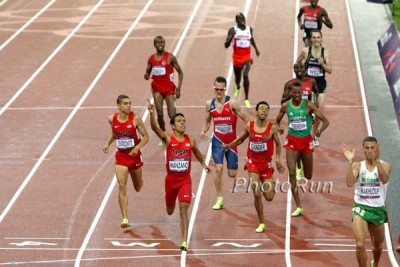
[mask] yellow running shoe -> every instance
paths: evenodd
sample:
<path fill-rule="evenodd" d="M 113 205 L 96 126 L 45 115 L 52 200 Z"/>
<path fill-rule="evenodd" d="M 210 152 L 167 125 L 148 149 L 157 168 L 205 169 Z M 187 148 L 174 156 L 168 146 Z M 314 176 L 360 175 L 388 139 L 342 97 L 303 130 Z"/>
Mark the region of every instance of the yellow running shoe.
<path fill-rule="evenodd" d="M 297 168 L 296 166 L 296 180 L 298 181 L 302 179 L 302 174 L 303 170 L 302 166 L 301 168 Z"/>
<path fill-rule="evenodd" d="M 238 98 L 236 97 L 238 97 L 240 92 L 240 88 L 237 88 L 234 92 L 234 97 Z"/>
<path fill-rule="evenodd" d="M 297 207 L 296 210 L 290 215 L 293 217 L 301 216 L 303 213 L 303 208 Z"/>
<path fill-rule="evenodd" d="M 251 106 L 251 105 L 248 99 L 247 99 L 243 101 L 245 102 L 244 103 L 247 109 L 248 107 L 250 110 Z"/>
<path fill-rule="evenodd" d="M 260 233 L 264 232 L 266 227 L 264 223 L 263 225 L 262 222 L 255 231 L 256 233 Z"/>
<path fill-rule="evenodd" d="M 187 251 L 187 246 L 188 248 L 187 242 L 183 242 L 180 247 L 180 250 L 185 251 Z"/>
<path fill-rule="evenodd" d="M 120 224 L 121 228 L 124 228 L 129 227 L 129 223 L 128 218 L 123 218 L 122 221 L 121 226 Z"/>
<path fill-rule="evenodd" d="M 223 208 L 223 200 L 217 200 L 217 201 L 213 207 L 211 208 L 214 210 L 219 210 Z"/>
<path fill-rule="evenodd" d="M 370 267 L 375 267 L 374 261 L 373 259 L 370 263 Z"/>

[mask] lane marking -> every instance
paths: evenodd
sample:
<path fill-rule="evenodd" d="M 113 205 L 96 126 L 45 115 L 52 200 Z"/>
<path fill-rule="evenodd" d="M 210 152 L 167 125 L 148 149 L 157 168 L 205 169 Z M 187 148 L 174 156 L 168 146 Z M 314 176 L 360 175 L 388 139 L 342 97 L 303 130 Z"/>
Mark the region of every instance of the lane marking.
<path fill-rule="evenodd" d="M 244 245 L 233 242 L 218 242 L 212 245 L 214 247 L 219 247 L 225 245 L 234 246 L 234 247 L 251 248 L 255 248 L 261 246 L 262 244 L 257 243 L 249 245 Z"/>
<path fill-rule="evenodd" d="M 188 247 L 190 244 L 190 240 L 198 210 L 200 201 L 202 194 L 205 182 L 205 179 L 207 174 L 203 168 L 198 188 L 196 195 L 196 196 L 189 222 L 187 241 Z M 233 70 L 233 64 L 231 61 L 229 68 L 226 79 L 227 81 L 227 86 L 226 84 L 227 89 L 226 94 L 229 90 L 229 84 L 232 76 Z M 245 7 L 243 13 L 246 18 L 248 13 L 252 0 L 246 0 Z M 211 155 L 211 141 L 208 147 L 205 163 L 208 165 L 210 161 Z M 187 251 L 182 251 L 181 262 L 181 267 L 185 267 L 186 265 L 186 259 Z"/>
<path fill-rule="evenodd" d="M 140 20 L 144 15 L 149 8 L 153 1 L 154 0 L 149 0 L 134 21 L 130 27 L 104 65 L 98 74 L 89 87 L 85 95 L 77 106 L 80 106 L 81 104 L 86 98 L 94 87 L 97 82 L 106 70 L 112 61 L 128 38 L 129 36 L 137 25 Z M 90 239 L 106 205 L 117 182 L 116 176 L 114 175 L 97 213 L 87 233 L 75 260 L 74 267 L 80 266 L 80 262 L 83 254 Z M 146 118 L 142 119 L 145 120 Z"/>
<path fill-rule="evenodd" d="M 4 0 L 0 2 L 0 7 L 4 5 L 4 4 L 8 2 L 8 0 Z"/>
<path fill-rule="evenodd" d="M 368 135 L 372 136 L 373 134 L 369 113 L 364 84 L 358 52 L 358 48 L 357 45 L 354 31 L 354 27 L 352 19 L 352 16 L 348 0 L 345 0 L 348 20 L 353 48 L 356 64 L 359 81 L 360 90 L 362 98 L 362 102 L 364 107 L 364 114 L 368 131 Z M 391 240 L 391 236 L 389 228 L 388 223 L 384 223 L 385 233 L 386 245 L 388 249 L 388 255 L 391 263 L 393 267 L 399 267 L 399 265 L 394 254 L 392 245 Z"/>
<path fill-rule="evenodd" d="M 10 37 L 0 46 L 0 51 L 5 47 L 13 40 L 25 29 L 38 17 L 47 10 L 50 6 L 54 4 L 57 0 L 52 0 L 36 14 L 29 20 L 18 30 Z M 0 4 L 1 7 L 7 0 L 6 0 L 2 2 Z"/>
<path fill-rule="evenodd" d="M 280 249 L 278 250 L 264 250 L 252 251 L 240 250 L 233 252 L 228 252 L 206 253 L 198 253 L 188 254 L 188 256 L 193 257 L 205 256 L 226 255 L 230 255 L 237 256 L 241 255 L 264 254 L 281 254 L 285 253 L 285 250 Z M 179 257 L 179 254 L 172 254 L 168 255 L 146 255 L 140 256 L 118 257 L 104 257 L 81 259 L 87 262 L 91 261 L 110 260 L 110 261 L 115 260 L 126 260 L 143 259 L 166 258 Z M 12 262 L 0 263 L 0 265 L 6 265 L 27 264 L 31 264 L 54 263 L 52 264 L 61 263 L 72 263 L 74 260 L 53 260 L 45 261 L 34 261 L 18 262 L 16 261 Z M 354 253 L 356 250 L 342 249 L 340 250 L 293 250 L 294 253 L 313 253 L 346 252 L 350 252 Z M 366 249 L 369 253 L 371 250 Z"/>
<path fill-rule="evenodd" d="M 68 107 L 63 107 L 18 107 L 8 108 L 7 111 L 21 111 L 42 110 L 70 110 L 74 108 L 72 107 Z M 324 108 L 331 108 L 335 109 L 340 108 L 352 108 L 361 109 L 364 107 L 361 105 L 325 105 Z M 83 106 L 79 108 L 80 110 L 99 109 L 115 109 L 115 106 Z M 200 108 L 204 109 L 204 105 L 180 105 L 177 107 L 181 109 L 186 108 Z M 131 106 L 132 108 L 137 109 L 147 109 L 147 106 L 139 105 L 135 106 Z M 278 109 L 282 106 L 279 105 L 270 105 L 270 108 L 277 109 Z M 164 109 L 168 109 L 165 107 L 164 105 Z"/>
<path fill-rule="evenodd" d="M 0 224 L 29 182 L 56 142 L 77 111 L 92 89 L 93 88 L 89 88 L 69 116 L 57 133 L 30 172 L 18 189 L 11 200 L 7 205 L 0 216 Z M 105 0 L 100 0 L 90 11 L 75 28 L 71 32 L 68 36 L 51 55 L 39 68 L 31 77 L 8 102 L 0 111 L 0 117 L 7 108 L 24 90 L 30 83 L 40 72 L 47 64 L 58 52 L 65 44 L 75 33 L 90 17 L 100 6 Z"/>
<path fill-rule="evenodd" d="M 0 117 L 6 110 L 30 84 L 39 74 L 47 65 L 58 53 L 65 45 L 75 34 L 91 16 L 100 6 L 105 0 L 100 0 L 80 22 L 68 35 L 63 41 L 53 52 L 41 65 L 31 76 L 23 85 L 0 110 Z"/>
<path fill-rule="evenodd" d="M 291 252 L 290 244 L 291 230 L 291 219 L 292 195 L 291 190 L 288 190 L 287 194 L 287 198 L 286 202 L 287 206 L 286 213 L 286 219 L 285 240 L 285 256 L 286 266 L 288 267 L 292 267 L 290 254 Z M 299 41 L 298 36 L 299 32 L 298 28 L 297 15 L 300 7 L 299 6 L 299 0 L 296 0 L 295 5 L 295 9 L 294 30 L 294 40 L 293 49 L 294 47 L 293 56 L 293 63 L 296 62 L 298 53 L 298 43 Z M 288 174 L 288 182 L 290 182 L 290 179 Z M 293 75 L 294 77 L 294 72 Z"/>

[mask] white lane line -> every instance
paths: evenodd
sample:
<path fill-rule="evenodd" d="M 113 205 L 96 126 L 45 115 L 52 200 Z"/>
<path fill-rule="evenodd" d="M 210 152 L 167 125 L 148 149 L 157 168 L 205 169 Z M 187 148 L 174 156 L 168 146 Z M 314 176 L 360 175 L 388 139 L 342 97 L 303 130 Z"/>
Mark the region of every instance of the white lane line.
<path fill-rule="evenodd" d="M 194 224 L 197 214 L 201 197 L 204 186 L 205 180 L 207 174 L 206 173 L 203 169 L 202 174 L 199 183 L 198 189 L 197 191 L 195 200 L 190 218 L 189 225 L 187 243 L 189 247 L 192 232 L 193 230 Z M 233 65 L 231 61 L 230 65 L 226 79 L 228 84 L 227 85 L 227 93 L 229 90 L 229 84 L 232 76 L 233 70 Z M 246 17 L 247 16 L 252 0 L 246 0 L 245 8 L 244 9 L 243 13 Z M 186 265 L 186 257 L 187 253 L 186 251 L 182 251 L 181 262 L 181 267 L 185 267 Z M 208 166 L 211 156 L 211 144 L 210 142 L 208 149 L 205 161 Z"/>
<path fill-rule="evenodd" d="M 74 267 L 80 266 L 80 262 L 83 254 L 90 239 L 107 203 L 116 184 L 117 180 L 115 174 L 114 176 L 100 206 L 98 211 L 88 231 L 76 257 Z M 149 8 L 153 1 L 154 0 L 149 0 L 145 6 L 139 14 L 117 46 L 104 65 L 90 86 L 83 100 L 85 100 L 87 96 L 91 91 L 94 87 L 97 82 L 106 70 L 121 48 L 129 37 L 129 36 L 135 28 L 140 20 L 144 15 Z M 143 117 L 143 120 L 146 120 L 147 115 Z M 80 101 L 81 104 L 83 101 Z"/>
<path fill-rule="evenodd" d="M 30 84 L 47 65 L 58 53 L 64 46 L 75 34 L 99 7 L 105 0 L 100 0 L 81 21 L 68 35 L 63 41 L 53 52 L 41 65 L 31 76 L 23 85 L 0 110 L 0 117 L 6 110 L 17 98 Z"/>
<path fill-rule="evenodd" d="M 30 172 L 18 189 L 11 200 L 3 211 L 0 216 L 0 224 L 4 218 L 14 204 L 17 199 L 31 179 L 54 145 L 79 108 L 90 92 L 93 88 L 89 88 L 69 116 L 50 143 Z M 18 92 L 18 93 L 14 95 L 12 99 L 2 108 L 0 112 L 0 116 L 6 109 L 18 96 L 36 76 L 44 67 L 54 56 L 62 47 L 89 18 L 99 7 L 105 0 L 100 0 L 96 5 L 85 17 L 79 24 L 68 36 L 63 42 L 53 53 L 31 77 Z"/>
<path fill-rule="evenodd" d="M 351 36 L 354 53 L 359 81 L 360 90 L 362 98 L 362 102 L 364 107 L 364 114 L 368 131 L 368 135 L 373 135 L 371 123 L 369 113 L 367 101 L 366 97 L 364 84 L 359 57 L 358 53 L 358 49 L 357 45 L 354 31 L 354 27 L 352 19 L 352 16 L 348 0 L 345 0 L 348 20 Z M 388 223 L 384 223 L 386 244 L 388 250 L 388 254 L 392 267 L 399 267 L 399 265 L 394 254 L 391 240 L 391 235 L 389 230 Z"/>
<path fill-rule="evenodd" d="M 258 251 L 245 250 L 225 252 L 207 253 L 196 253 L 187 255 L 190 257 L 208 256 L 229 255 L 238 256 L 242 255 L 261 254 L 281 254 L 286 252 L 280 248 L 275 250 L 256 250 Z M 83 259 L 81 260 L 87 262 L 94 261 L 103 261 L 110 260 L 108 261 L 123 260 L 148 259 L 162 258 L 166 258 L 179 257 L 179 254 L 170 254 L 168 255 L 148 255 L 140 256 L 118 257 L 107 257 L 91 258 Z M 64 260 L 33 261 L 19 262 L 12 262 L 0 263 L 0 265 L 32 264 L 40 264 L 47 263 L 45 264 L 54 263 L 52 264 L 61 263 L 71 263 L 74 261 L 66 259 Z M 321 253 L 344 252 L 349 252 L 354 253 L 355 249 L 343 249 L 339 250 L 293 250 L 293 253 Z M 369 253 L 371 250 L 366 249 Z M 111 261 L 109 265 L 112 265 Z"/>
<path fill-rule="evenodd" d="M 4 0 L 0 2 L 0 7 L 3 6 L 7 1 L 8 3 L 8 0 Z"/>
<path fill-rule="evenodd" d="M 21 107 L 9 108 L 6 110 L 11 111 L 21 111 L 42 110 L 70 110 L 74 108 L 75 107 L 70 107 L 64 106 L 66 107 Z M 360 109 L 364 107 L 361 105 L 325 105 L 324 108 L 331 108 L 335 109 L 342 108 L 353 108 Z M 115 109 L 115 106 L 83 106 L 78 109 L 82 110 L 99 109 Z M 200 108 L 204 109 L 204 105 L 180 105 L 177 107 L 181 108 L 185 108 L 187 109 L 192 108 L 197 109 L 195 108 Z M 147 106 L 138 105 L 136 106 L 130 106 L 134 109 L 147 109 Z M 272 109 L 278 109 L 282 106 L 280 105 L 270 105 L 271 110 Z M 168 108 L 165 105 L 164 109 Z"/>
<path fill-rule="evenodd" d="M 5 47 L 13 40 L 25 29 L 38 17 L 44 12 L 52 5 L 58 0 L 52 0 L 28 21 L 16 32 L 3 43 L 0 47 L 0 51 Z M 0 5 L 0 6 L 4 3 L 3 1 Z"/>
<path fill-rule="evenodd" d="M 286 215 L 286 219 L 285 240 L 285 256 L 286 266 L 290 267 L 292 266 L 291 261 L 290 255 L 291 251 L 290 245 L 291 229 L 291 225 L 292 195 L 291 190 L 288 190 L 286 204 L 287 204 Z M 297 60 L 298 52 L 298 41 L 299 43 L 298 34 L 299 34 L 298 27 L 297 16 L 299 9 L 299 0 L 296 0 L 295 7 L 294 31 L 294 42 L 293 46 L 294 50 L 293 53 L 293 63 Z M 288 177 L 288 181 L 290 182 L 289 175 Z"/>

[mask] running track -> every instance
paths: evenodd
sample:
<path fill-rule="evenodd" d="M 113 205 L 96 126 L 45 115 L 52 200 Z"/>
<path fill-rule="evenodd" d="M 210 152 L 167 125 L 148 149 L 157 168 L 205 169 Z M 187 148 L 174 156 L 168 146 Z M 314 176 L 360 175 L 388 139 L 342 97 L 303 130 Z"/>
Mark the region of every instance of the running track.
<path fill-rule="evenodd" d="M 329 193 L 305 193 L 301 195 L 306 215 L 292 219 L 286 215 L 293 209 L 289 194 L 277 193 L 273 202 L 265 204 L 267 231 L 263 234 L 254 233 L 257 224 L 252 195 L 241 188 L 235 193 L 231 193 L 233 181 L 225 177 L 225 208 L 220 211 L 211 211 L 215 196 L 211 174 L 206 177 L 198 163 L 193 163 L 193 190 L 197 197 L 193 199 L 189 252 L 181 253 L 177 248 L 181 241 L 178 213 L 168 218 L 164 206 L 164 167 L 163 150 L 157 146 L 157 137 L 150 132 L 151 141 L 144 149 L 144 186 L 140 194 L 128 189 L 130 220 L 135 224 L 126 230 L 119 228 L 120 219 L 114 175 L 113 154 L 103 154 L 101 150 L 110 133 L 106 117 L 115 112 L 115 99 L 118 94 L 125 93 L 132 97 L 135 112 L 142 114 L 145 124 L 149 126 L 145 105 L 151 96 L 148 82 L 143 79 L 147 58 L 154 50 L 152 43 L 155 35 L 163 35 L 167 42 L 166 49 L 176 54 L 185 74 L 182 95 L 176 106 L 188 119 L 188 133 L 198 136 L 202 126 L 205 101 L 213 96 L 212 83 L 216 75 L 230 76 L 231 49 L 225 51 L 223 44 L 228 28 L 234 24 L 234 15 L 240 10 L 248 16 L 247 24 L 253 26 L 261 56 L 256 58 L 250 76 L 251 86 L 250 99 L 253 104 L 265 99 L 272 105 L 270 118 L 275 119 L 284 82 L 292 76 L 292 64 L 302 44 L 294 23 L 299 1 L 225 0 L 129 1 L 103 0 L 4 1 L 0 3 L 0 70 L 2 74 L 0 101 L 0 144 L 1 184 L 0 205 L 0 265 L 23 264 L 84 266 L 250 266 L 347 266 L 356 266 L 350 208 L 354 191 L 345 187 L 343 158 L 339 150 L 342 141 L 355 147 L 368 132 L 369 122 L 365 118 L 347 12 L 346 1 L 320 1 L 320 5 L 327 9 L 334 24 L 334 30 L 324 30 L 324 46 L 331 51 L 334 73 L 328 79 L 328 91 L 325 113 L 331 124 L 315 153 L 314 182 L 333 182 L 333 191 Z M 200 149 L 206 156 L 209 150 L 209 142 L 199 142 Z M 382 258 L 382 266 L 391 266 L 386 250 Z M 281 184 L 287 180 L 287 174 L 275 176 Z M 239 150 L 242 169 L 245 149 L 243 145 Z M 352 135 L 344 135 L 351 123 Z M 238 177 L 246 177 L 246 173 L 240 169 Z M 239 122 L 239 133 L 244 126 Z M 338 77 L 347 77 L 345 82 Z"/>

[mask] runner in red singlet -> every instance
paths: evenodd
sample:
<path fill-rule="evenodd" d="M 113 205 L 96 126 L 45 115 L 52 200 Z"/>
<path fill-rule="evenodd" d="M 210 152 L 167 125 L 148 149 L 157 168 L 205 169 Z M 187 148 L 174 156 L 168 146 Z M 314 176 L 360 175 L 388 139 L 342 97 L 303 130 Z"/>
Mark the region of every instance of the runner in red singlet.
<path fill-rule="evenodd" d="M 125 95 L 119 95 L 117 99 L 117 104 L 119 111 L 108 118 L 112 131 L 111 136 L 103 148 L 103 153 L 108 153 L 110 145 L 116 140 L 117 149 L 115 159 L 115 167 L 116 177 L 119 184 L 119 192 L 118 199 L 122 217 L 121 227 L 125 228 L 129 226 L 129 222 L 127 214 L 128 200 L 126 190 L 128 175 L 130 174 L 135 190 L 139 192 L 143 186 L 142 173 L 142 169 L 143 163 L 141 157 L 141 153 L 140 149 L 149 142 L 149 135 L 140 117 L 131 112 L 131 101 L 129 97 Z"/>
<path fill-rule="evenodd" d="M 272 158 L 274 151 L 274 146 L 276 146 L 276 166 L 279 173 L 283 173 L 285 170 L 281 163 L 281 146 L 276 125 L 267 120 L 269 112 L 269 106 L 267 102 L 261 101 L 256 106 L 256 112 L 257 118 L 253 121 L 247 123 L 243 132 L 240 136 L 231 143 L 223 145 L 224 150 L 242 144 L 245 139 L 249 138 L 245 168 L 248 172 L 254 195 L 254 204 L 259 220 L 259 225 L 255 232 L 260 233 L 265 231 L 265 225 L 263 209 L 262 196 L 263 195 L 266 201 L 272 201 L 275 194 L 275 182 L 273 178 L 274 169 L 272 163 Z"/>
<path fill-rule="evenodd" d="M 306 47 L 310 46 L 311 31 L 316 29 L 321 30 L 323 24 L 325 24 L 328 28 L 332 29 L 333 25 L 330 19 L 326 10 L 318 5 L 318 0 L 311 0 L 309 6 L 305 6 L 300 8 L 297 17 L 297 21 L 299 26 L 301 30 L 304 30 L 304 35 L 303 40 Z M 302 23 L 302 17 L 304 14 L 304 19 Z"/>
<path fill-rule="evenodd" d="M 174 101 L 174 94 L 178 100 L 181 94 L 181 87 L 183 79 L 183 72 L 175 56 L 165 50 L 165 40 L 161 35 L 154 38 L 154 45 L 157 52 L 151 56 L 148 60 L 146 71 L 144 77 L 147 81 L 151 76 L 153 80 L 151 84 L 154 102 L 157 113 L 157 120 L 160 127 L 165 132 L 165 124 L 163 112 L 163 102 L 165 99 L 169 118 L 172 118 L 176 112 Z M 174 77 L 174 68 L 178 73 L 178 86 L 175 86 L 173 81 Z"/>
<path fill-rule="evenodd" d="M 226 95 L 226 79 L 220 76 L 215 79 L 214 84 L 215 98 L 207 101 L 206 106 L 206 110 L 205 123 L 202 129 L 201 136 L 202 141 L 208 139 L 207 133 L 211 125 L 211 121 L 213 121 L 214 129 L 212 139 L 212 156 L 215 166 L 215 170 L 214 183 L 217 195 L 217 200 L 215 204 L 212 208 L 216 210 L 222 209 L 224 204 L 223 199 L 223 182 L 222 178 L 223 172 L 223 165 L 224 157 L 226 158 L 228 173 L 228 177 L 235 178 L 237 174 L 238 164 L 237 148 L 233 147 L 225 151 L 222 149 L 222 145 L 232 142 L 236 137 L 236 128 L 237 116 L 247 123 L 247 116 L 235 100 L 229 96 Z"/>
<path fill-rule="evenodd" d="M 176 198 L 178 198 L 180 211 L 180 223 L 183 241 L 180 247 L 181 250 L 186 251 L 188 247 L 187 239 L 188 235 L 188 228 L 189 224 L 188 211 L 191 201 L 192 196 L 191 179 L 191 157 L 192 153 L 201 164 L 208 174 L 210 170 L 206 164 L 202 155 L 198 148 L 195 138 L 186 134 L 185 135 L 186 123 L 185 116 L 181 113 L 175 114 L 170 120 L 170 124 L 173 131 L 173 134 L 168 134 L 157 125 L 154 115 L 154 105 L 149 103 L 148 108 L 150 115 L 150 120 L 151 128 L 161 140 L 166 148 L 166 166 L 167 174 L 165 180 L 165 197 L 167 214 L 172 215 L 175 209 Z"/>

